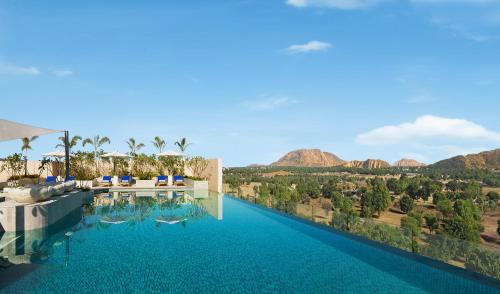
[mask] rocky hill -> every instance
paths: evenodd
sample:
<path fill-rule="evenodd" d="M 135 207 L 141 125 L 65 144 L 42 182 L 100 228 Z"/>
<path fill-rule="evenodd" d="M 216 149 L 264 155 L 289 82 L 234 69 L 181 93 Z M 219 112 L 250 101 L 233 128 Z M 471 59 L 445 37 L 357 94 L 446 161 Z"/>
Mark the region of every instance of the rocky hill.
<path fill-rule="evenodd" d="M 364 168 L 368 169 L 381 168 L 386 168 L 390 167 L 390 164 L 382 160 L 374 159 L 369 159 L 365 161 L 352 160 L 354 161 L 345 162 L 342 166 L 346 167 L 357 168 Z"/>
<path fill-rule="evenodd" d="M 482 152 L 477 154 L 472 154 L 464 156 L 458 156 L 448 159 L 440 161 L 431 166 L 435 167 L 450 169 L 475 169 L 473 168 L 482 169 L 486 168 L 491 169 L 500 169 L 500 148 L 495 150 Z"/>
<path fill-rule="evenodd" d="M 333 153 L 324 152 L 319 149 L 299 149 L 288 153 L 277 161 L 271 164 L 271 166 L 291 166 L 314 167 L 326 167 L 337 166 L 341 165 L 345 162 Z"/>
<path fill-rule="evenodd" d="M 412 159 L 403 158 L 403 159 L 397 161 L 392 165 L 395 167 L 423 167 L 427 165 L 425 164 Z"/>

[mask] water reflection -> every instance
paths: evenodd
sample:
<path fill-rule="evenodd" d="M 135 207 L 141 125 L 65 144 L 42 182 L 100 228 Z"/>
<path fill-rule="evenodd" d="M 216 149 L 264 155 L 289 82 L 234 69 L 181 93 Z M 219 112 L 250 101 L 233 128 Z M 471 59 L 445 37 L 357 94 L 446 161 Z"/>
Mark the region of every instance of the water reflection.
<path fill-rule="evenodd" d="M 166 224 L 168 225 L 181 224 L 185 226 L 187 221 L 195 221 L 209 215 L 218 220 L 222 220 L 222 194 L 210 193 L 207 191 L 145 191 L 123 192 L 116 191 L 102 194 L 96 196 L 93 204 L 94 208 L 93 212 L 97 217 L 95 225 L 99 228 L 107 228 L 113 225 L 127 224 L 133 226 L 150 218 L 154 219 L 157 225 Z"/>
<path fill-rule="evenodd" d="M 65 246 L 65 254 L 64 258 L 65 262 L 62 266 L 67 265 L 69 259 L 73 232 L 81 230 L 82 210 L 77 209 L 51 226 L 41 229 L 17 232 L 6 232 L 0 233 L 0 254 L 2 257 L 0 270 L 16 272 L 18 267 L 22 267 L 23 264 L 31 264 L 33 265 L 46 263 L 51 255 L 54 254 L 54 249 L 59 246 Z M 17 277 L 6 274 L 0 275 L 0 286 L 12 279 Z"/>
<path fill-rule="evenodd" d="M 57 247 L 62 249 L 58 252 L 64 252 L 64 263 L 57 266 L 67 265 L 70 261 L 70 257 L 72 242 L 85 243 L 85 231 L 94 228 L 98 230 L 107 229 L 115 225 L 123 225 L 134 226 L 147 220 L 154 221 L 154 227 L 174 225 L 181 225 L 186 227 L 189 222 L 194 222 L 208 216 L 212 217 L 218 220 L 222 220 L 222 201 L 223 195 L 206 191 L 164 191 L 150 192 L 114 192 L 96 195 L 92 204 L 85 205 L 80 209 L 75 210 L 55 224 L 42 229 L 18 232 L 8 232 L 0 233 L 0 271 L 19 264 L 42 264 L 46 263 Z M 0 285 L 3 284 L 1 280 L 5 275 L 0 275 Z"/>

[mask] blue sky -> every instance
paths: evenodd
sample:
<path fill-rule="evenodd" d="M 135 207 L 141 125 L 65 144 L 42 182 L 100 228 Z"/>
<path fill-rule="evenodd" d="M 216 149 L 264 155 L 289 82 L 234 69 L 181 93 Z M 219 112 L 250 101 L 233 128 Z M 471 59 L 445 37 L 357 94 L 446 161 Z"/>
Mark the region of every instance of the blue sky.
<path fill-rule="evenodd" d="M 0 117 L 43 127 L 69 130 L 86 138 L 97 134 L 109 136 L 112 142 L 105 150 L 127 151 L 124 141 L 131 136 L 146 144 L 145 153 L 156 152 L 150 142 L 155 135 L 166 138 L 169 149 L 174 149 L 173 142 L 182 136 L 192 142 L 188 154 L 223 158 L 226 166 L 237 166 L 255 163 L 270 163 L 291 150 L 299 148 L 318 148 L 335 153 L 345 160 L 379 158 L 392 162 L 403 157 L 411 157 L 429 163 L 451 156 L 500 147 L 500 0 L 365 0 L 127 1 L 26 1 L 0 0 Z M 57 135 L 45 136 L 33 143 L 32 158 L 54 149 Z M 18 150 L 21 142 L 1 142 L 0 158 Z"/>

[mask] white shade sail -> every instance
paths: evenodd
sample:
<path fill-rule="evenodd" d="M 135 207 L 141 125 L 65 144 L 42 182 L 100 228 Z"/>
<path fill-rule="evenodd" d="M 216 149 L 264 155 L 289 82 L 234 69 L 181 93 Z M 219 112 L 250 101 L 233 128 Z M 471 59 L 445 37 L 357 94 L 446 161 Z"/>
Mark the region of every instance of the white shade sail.
<path fill-rule="evenodd" d="M 108 158 L 126 158 L 131 157 L 127 154 L 116 151 L 114 151 L 112 152 L 106 153 L 102 155 L 101 156 L 101 157 Z"/>
<path fill-rule="evenodd" d="M 5 141 L 24 138 L 25 137 L 30 137 L 37 136 L 54 133 L 62 132 L 63 131 L 43 128 L 18 123 L 2 119 L 0 119 L 0 141 Z"/>
<path fill-rule="evenodd" d="M 167 150 L 167 151 L 157 154 L 157 156 L 162 157 L 166 157 L 170 156 L 175 157 L 183 157 L 184 155 L 184 154 L 174 151 L 171 150 Z"/>

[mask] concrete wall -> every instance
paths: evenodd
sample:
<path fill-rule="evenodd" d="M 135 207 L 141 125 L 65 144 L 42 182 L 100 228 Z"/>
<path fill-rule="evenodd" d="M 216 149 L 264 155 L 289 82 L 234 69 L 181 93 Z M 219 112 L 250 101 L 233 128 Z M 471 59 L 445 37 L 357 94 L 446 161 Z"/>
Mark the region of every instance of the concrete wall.
<path fill-rule="evenodd" d="M 209 190 L 214 192 L 221 193 L 222 193 L 222 159 L 218 158 L 216 159 L 209 159 L 208 161 L 209 163 L 206 170 L 202 173 L 202 176 L 207 178 L 208 180 L 208 184 Z"/>
<path fill-rule="evenodd" d="M 14 201 L 10 200 L 0 203 L 0 230 L 9 231 L 18 231 L 38 229 L 46 227 L 53 224 L 65 216 L 72 211 L 82 206 L 82 199 L 86 194 L 86 192 L 78 191 L 74 191 L 60 196 L 53 196 L 47 201 L 31 204 L 18 203 Z"/>

